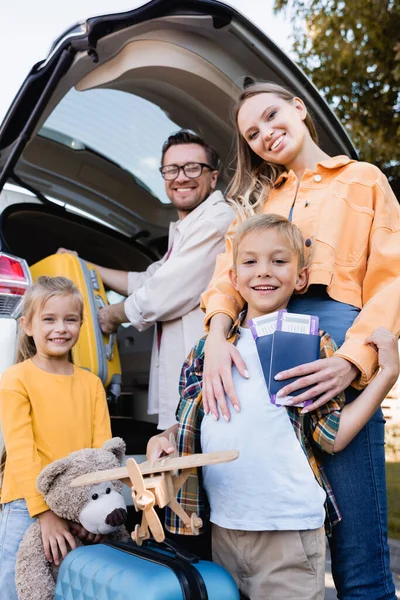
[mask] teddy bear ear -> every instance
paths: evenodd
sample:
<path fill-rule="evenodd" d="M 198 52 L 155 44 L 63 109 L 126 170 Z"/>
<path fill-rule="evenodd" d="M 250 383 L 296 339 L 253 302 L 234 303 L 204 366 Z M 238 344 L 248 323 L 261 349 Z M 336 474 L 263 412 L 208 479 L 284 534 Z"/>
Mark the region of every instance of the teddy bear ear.
<path fill-rule="evenodd" d="M 68 460 L 65 458 L 54 461 L 44 468 L 41 472 L 37 479 L 36 484 L 37 489 L 41 495 L 47 495 L 56 478 L 67 470 L 68 466 Z"/>
<path fill-rule="evenodd" d="M 118 460 L 121 464 L 125 456 L 126 449 L 126 445 L 123 439 L 119 437 L 115 437 L 109 440 L 108 440 L 103 444 L 102 449 L 110 452 L 115 455 Z"/>

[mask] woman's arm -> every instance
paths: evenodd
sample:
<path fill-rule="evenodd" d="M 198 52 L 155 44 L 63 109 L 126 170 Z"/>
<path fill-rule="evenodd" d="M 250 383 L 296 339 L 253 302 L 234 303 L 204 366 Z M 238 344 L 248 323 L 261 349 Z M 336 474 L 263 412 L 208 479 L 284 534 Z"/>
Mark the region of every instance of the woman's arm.
<path fill-rule="evenodd" d="M 377 354 L 374 349 L 364 344 L 364 340 L 378 327 L 384 326 L 397 336 L 400 330 L 400 207 L 384 175 L 377 169 L 377 179 L 371 187 L 372 203 L 374 210 L 374 218 L 369 236 L 369 251 L 367 265 L 362 287 L 363 299 L 363 308 L 352 326 L 347 332 L 345 342 L 332 358 L 303 365 L 279 374 L 281 379 L 299 377 L 296 381 L 281 390 L 283 395 L 289 395 L 294 391 L 310 385 L 314 387 L 297 397 L 298 402 L 321 396 L 312 406 L 314 410 L 348 387 L 352 383 L 358 388 L 365 387 L 375 373 L 378 365 Z"/>
<path fill-rule="evenodd" d="M 203 389 L 203 404 L 205 413 L 211 412 L 217 421 L 219 417 L 219 408 L 225 420 L 229 422 L 230 414 L 225 395 L 227 394 L 236 411 L 240 411 L 240 404 L 233 384 L 232 373 L 232 365 L 235 365 L 241 375 L 248 378 L 248 372 L 245 363 L 236 347 L 226 340 L 232 321 L 228 315 L 221 313 L 213 315 L 210 323 L 210 327 L 204 349 L 204 356 Z"/>
<path fill-rule="evenodd" d="M 205 323 L 205 330 L 209 331 L 210 322 L 215 314 L 223 313 L 229 316 L 234 323 L 244 305 L 244 301 L 240 294 L 234 289 L 229 276 L 229 271 L 232 266 L 232 241 L 237 225 L 236 219 L 228 229 L 226 236 L 226 245 L 225 252 L 218 255 L 216 261 L 213 277 L 206 291 L 201 294 L 201 308 L 206 312 Z"/>
<path fill-rule="evenodd" d="M 233 288 L 229 275 L 229 271 L 232 266 L 232 240 L 237 224 L 236 219 L 229 228 L 226 237 L 226 248 L 225 252 L 217 256 L 214 274 L 208 288 L 201 296 L 201 307 L 206 312 L 205 323 L 205 329 L 209 332 L 204 350 L 205 355 L 203 379 L 203 404 L 205 413 L 211 412 L 217 421 L 219 417 L 219 408 L 225 420 L 230 421 L 230 412 L 226 402 L 225 392 L 236 410 L 240 411 L 240 404 L 233 385 L 232 374 L 232 365 L 234 364 L 242 376 L 248 377 L 246 366 L 237 349 L 227 341 L 228 332 L 244 306 L 244 301 L 240 294 Z"/>
<path fill-rule="evenodd" d="M 374 216 L 369 239 L 369 251 L 367 267 L 363 282 L 362 292 L 363 296 L 363 308 L 357 319 L 347 333 L 345 342 L 335 354 L 356 365 L 360 372 L 355 384 L 358 389 L 365 387 L 374 375 L 378 365 L 377 354 L 374 349 L 364 345 L 364 341 L 377 327 L 384 326 L 397 336 L 400 330 L 400 206 L 385 176 L 378 170 L 378 176 L 371 192 L 374 196 Z"/>

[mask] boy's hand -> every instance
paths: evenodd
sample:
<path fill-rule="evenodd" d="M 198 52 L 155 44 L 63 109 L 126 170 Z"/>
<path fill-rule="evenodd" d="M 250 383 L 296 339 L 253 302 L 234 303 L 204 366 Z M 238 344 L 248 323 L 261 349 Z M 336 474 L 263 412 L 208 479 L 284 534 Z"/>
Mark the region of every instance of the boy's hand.
<path fill-rule="evenodd" d="M 398 338 L 387 329 L 384 327 L 379 327 L 368 337 L 366 339 L 364 343 L 372 347 L 377 351 L 379 366 L 384 374 L 393 379 L 393 383 L 396 381 L 399 375 L 400 365 L 398 343 Z"/>
<path fill-rule="evenodd" d="M 67 542 L 72 550 L 76 548 L 76 543 L 74 538 L 70 531 L 70 528 L 68 522 L 54 514 L 51 510 L 49 510 L 39 515 L 39 520 L 41 531 L 44 550 L 46 558 L 49 562 L 53 562 L 57 565 L 59 565 L 62 559 L 66 557 L 68 553 Z"/>
<path fill-rule="evenodd" d="M 163 435 L 156 435 L 150 438 L 147 444 L 146 454 L 147 460 L 152 461 L 158 459 L 164 455 L 168 455 L 174 452 L 174 447 L 171 443 L 168 438 Z"/>

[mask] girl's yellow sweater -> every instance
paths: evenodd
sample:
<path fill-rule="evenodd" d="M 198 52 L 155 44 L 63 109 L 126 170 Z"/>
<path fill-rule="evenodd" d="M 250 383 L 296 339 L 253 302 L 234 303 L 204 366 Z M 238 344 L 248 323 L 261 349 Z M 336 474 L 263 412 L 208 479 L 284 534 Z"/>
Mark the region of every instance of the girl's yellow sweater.
<path fill-rule="evenodd" d="M 1 504 L 21 498 L 25 499 L 31 518 L 49 509 L 36 488 L 36 478 L 46 465 L 79 449 L 100 447 L 111 435 L 110 421 L 104 388 L 99 378 L 87 371 L 74 366 L 74 374 L 69 376 L 49 373 L 39 368 L 29 359 L 6 370 L 0 378 L 0 421 L 7 453 L 6 463 L 1 492 Z"/>

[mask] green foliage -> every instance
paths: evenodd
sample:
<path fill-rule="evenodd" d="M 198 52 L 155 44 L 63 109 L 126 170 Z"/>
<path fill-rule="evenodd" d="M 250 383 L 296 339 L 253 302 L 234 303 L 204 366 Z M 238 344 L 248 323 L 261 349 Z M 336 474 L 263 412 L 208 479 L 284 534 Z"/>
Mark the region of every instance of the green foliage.
<path fill-rule="evenodd" d="M 308 0 L 275 0 L 275 13 L 284 10 L 288 12 L 294 26 L 294 49 L 301 67 L 333 108 L 348 131 L 362 159 L 378 165 L 392 180 L 400 177 L 400 0 Z"/>
<path fill-rule="evenodd" d="M 387 462 L 386 465 L 387 490 L 388 502 L 388 514 L 389 536 L 390 537 L 400 540 L 400 505 L 399 501 L 400 493 L 400 462 Z"/>

